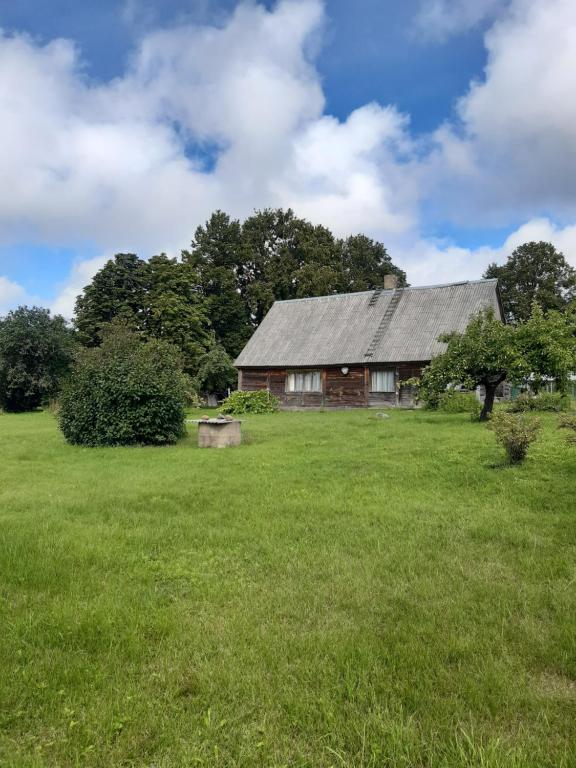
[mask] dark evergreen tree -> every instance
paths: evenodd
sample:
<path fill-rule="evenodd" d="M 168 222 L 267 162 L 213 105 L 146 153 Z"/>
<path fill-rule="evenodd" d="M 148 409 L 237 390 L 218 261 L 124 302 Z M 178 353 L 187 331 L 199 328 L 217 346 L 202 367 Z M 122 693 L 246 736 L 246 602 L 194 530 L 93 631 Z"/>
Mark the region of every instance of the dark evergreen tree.
<path fill-rule="evenodd" d="M 552 309 L 562 310 L 576 295 L 576 270 L 569 265 L 564 256 L 550 243 L 541 241 L 536 243 L 532 241 L 524 244 L 515 249 L 504 265 L 499 266 L 494 263 L 489 265 L 484 274 L 484 278 L 498 278 L 501 298 L 506 319 L 511 322 L 524 322 L 530 317 L 534 300 L 545 312 Z"/>
<path fill-rule="evenodd" d="M 36 307 L 29 308 L 24 306 L 10 312 L 0 320 L 0 406 L 8 411 L 19 412 L 35 409 L 47 399 L 56 395 L 62 378 L 70 365 L 74 343 L 71 330 L 67 327 L 64 318 L 58 315 L 51 317 L 49 310 Z"/>

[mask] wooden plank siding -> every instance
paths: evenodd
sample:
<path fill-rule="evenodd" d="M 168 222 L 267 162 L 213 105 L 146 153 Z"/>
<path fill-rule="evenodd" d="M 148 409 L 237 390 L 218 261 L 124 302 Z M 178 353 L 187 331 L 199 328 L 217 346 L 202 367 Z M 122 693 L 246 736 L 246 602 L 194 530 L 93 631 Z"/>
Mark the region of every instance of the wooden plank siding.
<path fill-rule="evenodd" d="M 238 387 L 245 391 L 266 389 L 279 398 L 284 408 L 322 408 L 385 407 L 412 407 L 414 403 L 413 390 L 408 387 L 401 387 L 399 394 L 395 392 L 387 393 L 370 393 L 370 370 L 395 370 L 395 381 L 402 381 L 419 375 L 427 361 L 398 363 L 389 365 L 348 366 L 348 374 L 343 374 L 340 366 L 295 369 L 277 368 L 266 369 L 258 368 L 243 368 L 239 370 Z M 285 391 L 287 373 L 294 370 L 321 370 L 321 393 L 289 393 Z"/>

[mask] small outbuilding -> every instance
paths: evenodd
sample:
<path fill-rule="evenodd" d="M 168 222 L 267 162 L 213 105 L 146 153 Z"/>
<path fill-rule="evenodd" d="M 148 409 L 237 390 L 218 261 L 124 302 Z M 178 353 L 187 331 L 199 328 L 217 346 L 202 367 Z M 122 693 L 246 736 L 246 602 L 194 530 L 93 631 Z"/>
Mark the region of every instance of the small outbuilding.
<path fill-rule="evenodd" d="M 267 389 L 279 398 L 284 407 L 336 407 L 413 406 L 414 390 L 402 382 L 420 375 L 422 368 L 446 347 L 437 339 L 442 333 L 464 331 L 472 315 L 491 306 L 499 319 L 503 316 L 496 280 L 483 280 L 422 287 L 397 288 L 394 276 L 387 276 L 383 289 L 275 302 L 235 362 L 238 371 L 240 391 Z"/>

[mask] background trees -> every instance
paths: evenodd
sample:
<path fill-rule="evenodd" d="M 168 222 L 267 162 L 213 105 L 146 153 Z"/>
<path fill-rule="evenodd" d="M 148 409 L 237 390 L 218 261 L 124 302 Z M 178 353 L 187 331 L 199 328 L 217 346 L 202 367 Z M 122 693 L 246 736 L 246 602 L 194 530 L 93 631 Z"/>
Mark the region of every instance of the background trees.
<path fill-rule="evenodd" d="M 60 382 L 70 363 L 73 349 L 73 340 L 71 331 L 67 328 L 64 318 L 60 316 L 51 316 L 48 309 L 21 307 L 0 318 L 0 404 L 3 409 L 17 412 L 35 409 L 56 393 Z"/>
<path fill-rule="evenodd" d="M 487 278 L 498 278 L 501 298 L 506 319 L 510 322 L 521 322 L 529 318 L 534 300 L 545 312 L 552 309 L 561 311 L 576 297 L 576 271 L 568 263 L 563 255 L 551 243 L 532 241 L 517 247 L 502 266 L 490 263 L 483 276 Z"/>
<path fill-rule="evenodd" d="M 238 355 L 274 301 L 381 287 L 386 274 L 397 274 L 401 286 L 406 285 L 406 274 L 395 266 L 383 245 L 363 235 L 352 236 L 344 240 L 336 239 L 328 229 L 297 217 L 292 210 L 268 209 L 254 213 L 242 223 L 217 210 L 205 224 L 197 228 L 189 249 L 182 252 L 182 260 L 171 259 L 162 254 L 145 261 L 132 254 L 118 254 L 99 271 L 77 300 L 75 322 L 81 342 L 87 346 L 98 346 L 103 330 L 113 319 L 120 319 L 144 338 L 161 338 L 180 348 L 187 373 L 197 375 L 201 357 L 219 344 L 232 359 Z"/>

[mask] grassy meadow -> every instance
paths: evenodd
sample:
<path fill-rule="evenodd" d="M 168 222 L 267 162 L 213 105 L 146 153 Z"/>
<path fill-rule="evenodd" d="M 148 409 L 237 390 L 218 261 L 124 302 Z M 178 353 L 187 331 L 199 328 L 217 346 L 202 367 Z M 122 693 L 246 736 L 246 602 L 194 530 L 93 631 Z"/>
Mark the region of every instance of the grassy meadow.
<path fill-rule="evenodd" d="M 387 419 L 363 410 L 347 412 L 283 413 L 245 418 L 245 445 L 221 451 L 198 450 L 194 424 L 189 437 L 173 447 L 97 449 L 66 446 L 51 413 L 0 416 L 0 764 L 3 768 L 84 767 L 182 768 L 189 766 L 288 768 L 454 768 L 570 768 L 576 765 L 576 448 L 566 446 L 553 416 L 542 417 L 546 428 L 523 467 L 505 468 L 492 432 L 461 415 L 392 411 Z"/>

